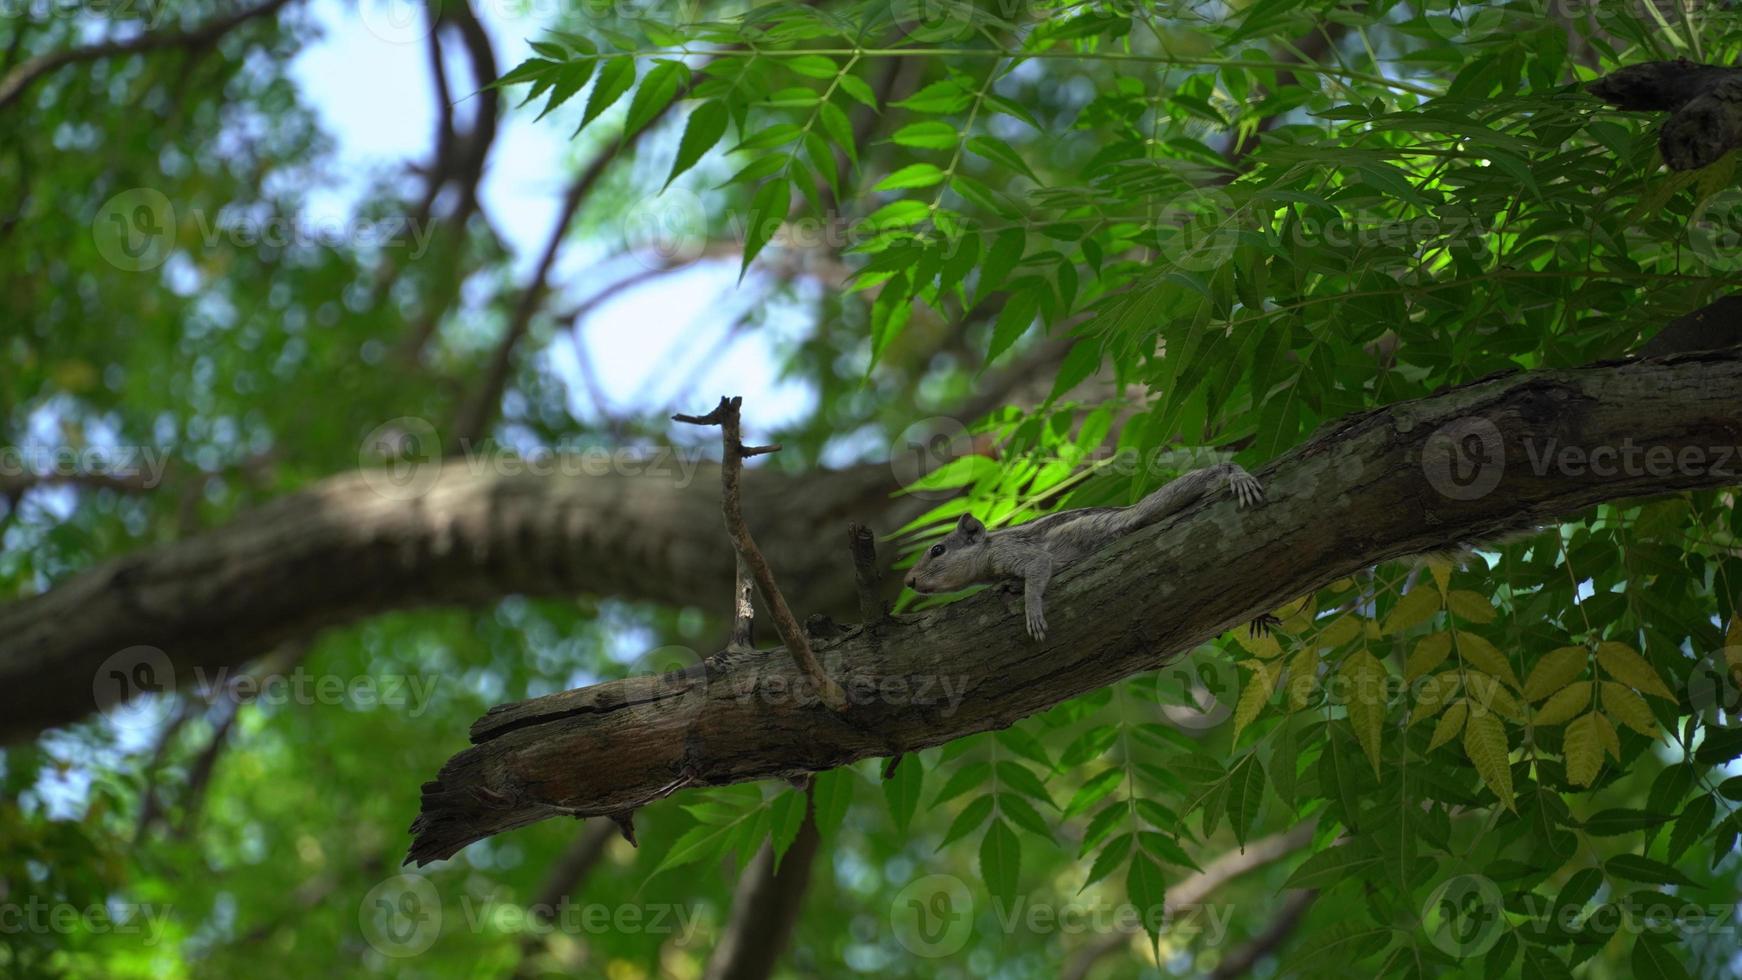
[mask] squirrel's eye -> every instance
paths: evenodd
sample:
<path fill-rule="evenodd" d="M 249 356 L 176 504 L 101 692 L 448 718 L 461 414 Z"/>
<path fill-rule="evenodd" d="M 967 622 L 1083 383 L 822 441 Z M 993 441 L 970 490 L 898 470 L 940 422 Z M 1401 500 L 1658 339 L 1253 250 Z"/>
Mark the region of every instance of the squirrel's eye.
<path fill-rule="evenodd" d="M 930 556 L 934 557 L 942 555 L 945 550 L 945 545 L 939 544 L 932 547 L 929 552 Z"/>

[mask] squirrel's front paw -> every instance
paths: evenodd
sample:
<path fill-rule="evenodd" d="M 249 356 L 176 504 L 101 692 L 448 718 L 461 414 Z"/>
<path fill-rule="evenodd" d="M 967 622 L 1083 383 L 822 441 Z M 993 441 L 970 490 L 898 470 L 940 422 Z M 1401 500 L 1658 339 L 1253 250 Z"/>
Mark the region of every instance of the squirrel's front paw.
<path fill-rule="evenodd" d="M 1027 629 L 1032 638 L 1037 641 L 1044 641 L 1047 624 L 1042 612 L 1036 611 L 1027 614 Z"/>
<path fill-rule="evenodd" d="M 1239 470 L 1230 475 L 1230 488 L 1240 507 L 1245 508 L 1255 506 L 1264 500 L 1264 492 L 1262 486 L 1256 478 L 1243 470 Z"/>

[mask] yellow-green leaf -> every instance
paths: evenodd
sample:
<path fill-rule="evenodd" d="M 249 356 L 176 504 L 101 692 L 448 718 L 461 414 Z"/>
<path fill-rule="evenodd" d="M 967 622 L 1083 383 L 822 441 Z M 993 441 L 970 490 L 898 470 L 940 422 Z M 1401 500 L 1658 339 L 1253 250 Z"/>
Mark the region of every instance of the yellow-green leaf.
<path fill-rule="evenodd" d="M 1448 589 L 1451 576 L 1454 570 L 1454 564 L 1442 558 L 1429 559 L 1426 564 L 1440 592 L 1444 595 Z"/>
<path fill-rule="evenodd" d="M 1457 647 L 1460 656 L 1465 662 L 1490 675 L 1502 679 L 1516 689 L 1520 686 L 1516 674 L 1508 661 L 1492 643 L 1482 636 L 1464 631 L 1455 631 Z"/>
<path fill-rule="evenodd" d="M 1288 666 L 1289 676 L 1287 687 L 1288 704 L 1292 710 L 1300 710 L 1306 707 L 1318 682 L 1317 674 L 1318 654 L 1314 646 L 1309 644 L 1304 646 L 1291 658 Z"/>
<path fill-rule="evenodd" d="M 1392 634 L 1404 631 L 1429 619 L 1441 608 L 1442 598 L 1438 591 L 1418 587 L 1403 595 L 1384 621 L 1382 633 Z"/>
<path fill-rule="evenodd" d="M 1592 684 L 1588 681 L 1580 681 L 1563 688 L 1550 697 L 1544 704 L 1535 711 L 1532 720 L 1534 724 L 1540 726 L 1564 724 L 1575 717 L 1592 703 Z"/>
<path fill-rule="evenodd" d="M 1615 760 L 1620 762 L 1620 745 L 1618 735 L 1612 723 L 1603 715 L 1597 713 L 1595 727 L 1597 734 L 1604 747 Z"/>
<path fill-rule="evenodd" d="M 1237 643 L 1249 653 L 1257 657 L 1268 659 L 1278 657 L 1283 653 L 1276 635 L 1267 632 L 1261 635 L 1254 635 L 1250 629 L 1236 629 L 1234 632 Z"/>
<path fill-rule="evenodd" d="M 1340 646 L 1361 634 L 1363 621 L 1360 617 L 1349 614 L 1345 614 L 1336 618 L 1319 632 L 1317 643 L 1320 647 L 1333 648 Z"/>
<path fill-rule="evenodd" d="M 1412 725 L 1439 712 L 1456 695 L 1461 683 L 1459 675 L 1456 671 L 1446 671 L 1413 686 L 1416 697 L 1415 705 L 1408 723 Z"/>
<path fill-rule="evenodd" d="M 1309 594 L 1282 606 L 1276 614 L 1282 621 L 1282 631 L 1292 634 L 1304 632 L 1312 626 L 1317 609 L 1316 594 Z"/>
<path fill-rule="evenodd" d="M 1343 685 L 1344 702 L 1350 722 L 1361 745 L 1376 773 L 1380 771 L 1381 737 L 1386 710 L 1386 673 L 1382 664 L 1367 650 L 1361 649 L 1348 658 L 1339 674 Z"/>
<path fill-rule="evenodd" d="M 1492 714 L 1485 714 L 1479 717 L 1471 714 L 1465 725 L 1463 741 L 1466 754 L 1485 783 L 1508 809 L 1515 810 L 1512 780 L 1509 762 L 1509 749 L 1505 729 L 1499 718 Z"/>
<path fill-rule="evenodd" d="M 1449 655 L 1452 647 L 1452 638 L 1449 632 L 1442 631 L 1430 635 L 1422 639 L 1407 660 L 1404 673 L 1406 682 L 1411 682 L 1440 666 Z"/>
<path fill-rule="evenodd" d="M 1533 702 L 1547 698 L 1578 677 L 1584 670 L 1588 661 L 1589 652 L 1584 646 L 1570 646 L 1554 649 L 1539 660 L 1531 670 L 1523 689 L 1526 699 Z"/>
<path fill-rule="evenodd" d="M 1654 738 L 1658 735 L 1656 721 L 1645 701 L 1629 688 L 1612 681 L 1602 681 L 1600 688 L 1601 700 L 1607 715 L 1645 736 Z"/>
<path fill-rule="evenodd" d="M 1643 693 L 1674 701 L 1675 697 L 1650 665 L 1641 655 L 1625 644 L 1611 641 L 1599 643 L 1596 651 L 1598 662 L 1609 675 Z"/>
<path fill-rule="evenodd" d="M 1436 725 L 1430 741 L 1429 750 L 1435 749 L 1461 734 L 1468 712 L 1467 704 L 1461 700 L 1445 711 Z"/>
<path fill-rule="evenodd" d="M 1603 744 L 1597 729 L 1602 720 L 1600 716 L 1593 712 L 1581 716 L 1566 726 L 1563 749 L 1568 777 L 1575 785 L 1588 786 L 1592 784 L 1601 768 L 1603 753 Z"/>
<path fill-rule="evenodd" d="M 1257 717 L 1272 695 L 1276 682 L 1280 675 L 1282 665 L 1278 662 L 1268 662 L 1254 659 L 1241 663 L 1252 672 L 1251 678 L 1240 693 L 1233 719 L 1235 728 L 1235 739 L 1237 743 L 1241 731 Z"/>
<path fill-rule="evenodd" d="M 1476 592 L 1467 590 L 1453 590 L 1445 596 L 1446 607 L 1458 617 L 1479 624 L 1491 623 L 1496 618 L 1496 613 L 1488 598 Z"/>
<path fill-rule="evenodd" d="M 1525 719 L 1525 707 L 1495 678 L 1486 674 L 1471 672 L 1466 679 L 1466 698 L 1472 702 L 1472 714 L 1494 713 L 1507 720 L 1522 724 Z"/>

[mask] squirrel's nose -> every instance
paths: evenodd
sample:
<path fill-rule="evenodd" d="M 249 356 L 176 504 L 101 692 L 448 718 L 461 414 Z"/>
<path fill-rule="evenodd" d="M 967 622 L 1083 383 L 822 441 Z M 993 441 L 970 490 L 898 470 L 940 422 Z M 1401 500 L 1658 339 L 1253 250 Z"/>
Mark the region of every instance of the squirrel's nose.
<path fill-rule="evenodd" d="M 910 589 L 916 589 L 916 582 L 914 574 L 910 573 L 904 578 L 904 585 Z"/>

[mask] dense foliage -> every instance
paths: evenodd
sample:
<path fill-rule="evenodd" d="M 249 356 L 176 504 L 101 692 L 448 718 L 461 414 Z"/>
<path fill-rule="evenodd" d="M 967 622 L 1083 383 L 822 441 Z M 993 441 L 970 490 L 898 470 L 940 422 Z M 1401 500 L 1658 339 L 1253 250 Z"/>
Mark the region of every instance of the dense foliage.
<path fill-rule="evenodd" d="M 1650 118 L 1604 108 L 1581 84 L 1620 66 L 1677 57 L 1728 65 L 1742 50 L 1736 14 L 1698 4 L 875 1 L 568 10 L 499 89 L 571 128 L 590 158 L 634 142 L 638 165 L 617 169 L 584 205 L 580 232 L 609 251 L 620 228 L 672 266 L 728 256 L 743 286 L 805 310 L 815 328 L 778 352 L 818 398 L 773 464 L 793 471 L 873 457 L 918 419 L 944 431 L 987 378 L 1042 358 L 1040 389 L 958 420 L 976 439 L 917 482 L 940 503 L 898 536 L 912 550 L 968 509 L 995 527 L 1066 507 L 1128 502 L 1210 457 L 1258 466 L 1335 418 L 1503 371 L 1577 365 L 1624 354 L 1665 322 L 1720 295 L 1741 260 L 1733 157 L 1689 174 L 1663 170 Z M 1276 636 L 1231 635 L 1170 667 L 902 762 L 820 773 L 811 792 L 823 846 L 785 966 L 792 976 L 1043 977 L 1080 962 L 1094 977 L 1201 975 L 1259 945 L 1283 975 L 1736 976 L 1742 737 L 1742 525 L 1729 490 L 1619 504 L 1448 560 L 1383 564 L 1288 605 Z M 262 672 L 430 682 L 427 699 L 266 699 L 233 712 L 188 691 L 0 755 L 0 899 L 168 912 L 157 942 L 90 929 L 0 930 L 0 967 L 13 976 L 507 974 L 523 963 L 589 976 L 697 976 L 725 925 L 739 872 L 766 839 L 783 849 L 798 835 L 805 794 L 783 784 L 683 794 L 638 816 L 639 850 L 616 841 L 573 899 L 614 918 L 607 929 L 564 918 L 552 936 L 518 913 L 577 831 L 555 821 L 479 844 L 428 874 L 446 917 L 433 946 L 386 936 L 371 917 L 402 851 L 418 788 L 489 704 L 670 664 L 673 648 L 717 649 L 722 602 L 679 609 L 593 598 L 385 616 L 268 657 Z M 118 274 L 93 225 L 116 192 L 147 184 L 185 207 L 294 210 L 326 147 L 284 70 L 305 29 L 292 14 L 244 27 L 213 51 L 141 55 L 72 68 L 1 112 L 0 244 L 5 441 L 159 446 L 178 464 L 151 494 L 53 486 L 11 496 L 1 524 L 0 580 L 13 596 L 44 589 L 95 560 L 226 522 L 273 495 L 354 465 L 360 436 L 395 416 L 447 419 L 475 392 L 521 287 L 486 221 L 467 221 L 406 268 L 371 249 L 184 247 L 160 266 Z M 520 358 L 492 436 L 519 448 L 683 439 L 656 417 L 578 418 L 550 360 Z M 1161 919 L 1170 890 L 1219 861 L 1287 842 L 1242 879 Z M 72 20 L 14 28 L 13 55 L 76 44 Z M 418 193 L 386 180 L 362 207 L 382 215 L 413 207 Z M 561 322 L 541 314 L 526 345 L 549 343 Z M 1289 919 L 1283 888 L 1316 893 Z"/>

